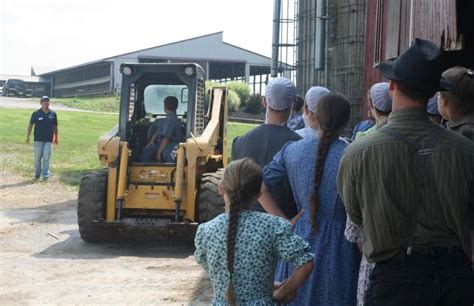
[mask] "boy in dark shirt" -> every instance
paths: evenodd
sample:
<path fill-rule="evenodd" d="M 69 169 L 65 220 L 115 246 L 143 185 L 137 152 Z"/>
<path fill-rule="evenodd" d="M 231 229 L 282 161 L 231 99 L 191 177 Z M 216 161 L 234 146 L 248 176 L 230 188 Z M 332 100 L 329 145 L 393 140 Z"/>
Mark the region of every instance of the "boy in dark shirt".
<path fill-rule="evenodd" d="M 266 122 L 250 131 L 246 134 L 235 138 L 233 142 L 232 151 L 232 159 L 235 160 L 247 157 L 251 158 L 262 168 L 273 159 L 274 155 L 279 152 L 287 142 L 301 140 L 300 136 L 288 128 L 286 123 L 290 115 L 291 109 L 296 97 L 296 90 L 294 84 L 288 79 L 280 77 L 271 80 L 267 86 L 263 103 L 266 110 Z M 297 210 L 290 184 L 286 179 L 278 185 L 273 187 L 270 191 L 274 199 L 277 203 L 281 211 L 288 219 L 296 216 Z M 251 210 L 262 211 L 266 211 L 258 202 L 251 206 Z"/>
<path fill-rule="evenodd" d="M 180 122 L 176 114 L 176 112 L 178 105 L 178 99 L 173 96 L 167 96 L 164 101 L 164 108 L 166 115 L 166 119 L 158 120 L 153 124 L 156 125 L 156 131 L 152 136 L 149 142 L 145 148 L 142 155 L 142 162 L 150 162 L 154 161 L 161 162 L 175 162 L 172 153 L 174 148 L 180 141 L 182 137 Z"/>

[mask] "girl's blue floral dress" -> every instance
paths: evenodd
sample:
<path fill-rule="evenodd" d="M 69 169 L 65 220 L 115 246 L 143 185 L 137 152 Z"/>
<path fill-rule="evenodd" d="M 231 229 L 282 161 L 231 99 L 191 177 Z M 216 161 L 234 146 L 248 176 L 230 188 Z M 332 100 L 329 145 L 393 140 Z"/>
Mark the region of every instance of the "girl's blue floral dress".
<path fill-rule="evenodd" d="M 293 266 L 300 267 L 313 258 L 307 242 L 293 234 L 290 223 L 282 218 L 259 212 L 251 211 L 243 211 L 239 215 L 234 255 L 234 288 L 238 305 L 273 305 L 272 296 L 274 273 L 278 260 L 284 260 L 290 262 Z M 210 221 L 199 226 L 195 239 L 195 257 L 197 262 L 204 267 L 210 278 L 214 292 L 213 305 L 227 305 L 226 295 L 229 279 L 229 274 L 227 268 L 227 249 L 226 244 L 229 215 L 225 212 Z"/>
<path fill-rule="evenodd" d="M 348 242 L 344 236 L 346 221 L 346 214 L 344 206 L 338 194 L 336 184 L 336 177 L 341 156 L 347 144 L 341 140 L 334 140 L 327 155 L 319 191 L 319 202 L 317 222 L 318 226 L 316 233 L 312 232 L 311 219 L 311 204 L 310 200 L 314 187 L 315 164 L 318 141 L 318 137 L 312 137 L 298 141 L 286 144 L 282 149 L 264 169 L 264 180 L 266 185 L 270 187 L 287 175 L 299 210 L 304 209 L 301 217 L 295 225 L 294 232 L 310 244 L 311 250 L 315 255 L 314 260 L 314 269 L 304 284 L 298 291 L 296 299 L 292 301 L 293 305 L 356 305 L 357 282 L 360 256 L 355 244 Z M 281 281 L 288 277 L 293 269 L 293 264 L 280 262 L 277 269 L 276 280 Z"/>

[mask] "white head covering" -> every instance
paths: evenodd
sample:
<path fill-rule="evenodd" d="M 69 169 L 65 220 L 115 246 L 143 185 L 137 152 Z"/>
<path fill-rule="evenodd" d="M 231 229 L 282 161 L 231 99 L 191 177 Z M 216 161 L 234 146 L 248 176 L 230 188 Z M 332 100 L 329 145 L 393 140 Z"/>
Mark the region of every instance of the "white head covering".
<path fill-rule="evenodd" d="M 438 108 L 438 97 L 436 93 L 432 98 L 429 99 L 427 106 L 427 111 L 429 115 L 440 115 Z"/>
<path fill-rule="evenodd" d="M 312 86 L 307 92 L 305 96 L 305 102 L 311 112 L 315 113 L 316 112 L 317 104 L 320 98 L 325 95 L 330 93 L 330 92 L 327 88 L 320 86 Z"/>
<path fill-rule="evenodd" d="M 391 112 L 392 108 L 392 100 L 389 94 L 389 83 L 385 82 L 380 82 L 382 83 L 377 83 L 372 86 L 370 90 L 370 96 L 373 104 L 376 109 L 383 112 Z"/>
<path fill-rule="evenodd" d="M 291 107 L 295 99 L 296 95 L 296 90 L 295 86 L 291 80 L 282 77 L 278 77 L 271 80 L 268 84 L 266 88 L 265 95 L 266 101 L 268 105 L 271 109 L 278 110 L 285 110 Z"/>

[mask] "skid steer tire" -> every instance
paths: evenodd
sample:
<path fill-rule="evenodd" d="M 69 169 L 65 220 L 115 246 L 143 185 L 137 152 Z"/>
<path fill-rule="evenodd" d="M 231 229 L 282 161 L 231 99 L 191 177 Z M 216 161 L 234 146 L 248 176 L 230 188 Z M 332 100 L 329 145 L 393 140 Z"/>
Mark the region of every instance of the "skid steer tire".
<path fill-rule="evenodd" d="M 217 172 L 211 173 L 207 173 L 203 174 L 201 181 L 197 207 L 198 219 L 200 223 L 206 222 L 212 219 L 218 215 L 224 212 L 225 208 L 224 199 L 219 193 L 218 187 L 219 183 L 222 178 L 224 173 L 224 169 L 218 169 Z"/>
<path fill-rule="evenodd" d="M 117 241 L 117 233 L 114 229 L 101 227 L 95 220 L 104 219 L 105 217 L 106 198 L 107 188 L 107 171 L 102 171 L 100 172 L 92 172 L 84 175 L 81 180 L 79 191 L 77 213 L 80 236 L 86 242 L 96 242 Z"/>

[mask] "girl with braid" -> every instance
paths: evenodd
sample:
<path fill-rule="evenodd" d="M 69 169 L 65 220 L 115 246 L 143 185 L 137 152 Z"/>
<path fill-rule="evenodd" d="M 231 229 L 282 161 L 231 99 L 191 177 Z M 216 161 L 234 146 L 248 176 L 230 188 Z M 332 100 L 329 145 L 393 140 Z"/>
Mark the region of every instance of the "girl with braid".
<path fill-rule="evenodd" d="M 249 206 L 259 197 L 262 183 L 262 170 L 252 159 L 246 158 L 231 162 L 226 169 L 222 180 L 219 189 L 224 198 L 226 212 L 218 216 L 212 220 L 199 226 L 196 234 L 195 243 L 196 248 L 195 255 L 196 260 L 207 271 L 213 287 L 214 293 L 213 305 L 272 305 L 276 302 L 286 302 L 290 300 L 299 286 L 303 283 L 313 268 L 313 255 L 310 251 L 308 243 L 293 234 L 290 223 L 282 218 L 259 212 L 248 210 Z M 274 284 L 274 273 L 278 260 L 284 260 L 290 262 L 295 269 L 285 282 Z"/>
<path fill-rule="evenodd" d="M 360 255 L 355 244 L 348 242 L 344 236 L 344 232 L 346 221 L 346 212 L 336 187 L 336 176 L 341 156 L 347 144 L 338 138 L 349 119 L 350 111 L 350 106 L 346 97 L 340 94 L 333 94 L 329 93 L 320 98 L 316 106 L 316 110 L 312 115 L 319 125 L 318 137 L 312 137 L 286 144 L 282 149 L 264 169 L 264 184 L 262 196 L 259 200 L 263 207 L 270 212 L 275 204 L 266 190 L 284 178 L 289 180 L 295 199 L 300 216 L 295 225 L 294 232 L 310 244 L 311 250 L 315 255 L 314 260 L 314 270 L 297 293 L 292 305 L 356 305 L 357 278 L 360 260 Z M 276 281 L 283 281 L 292 273 L 294 266 L 290 263 L 280 262 L 277 267 Z"/>

